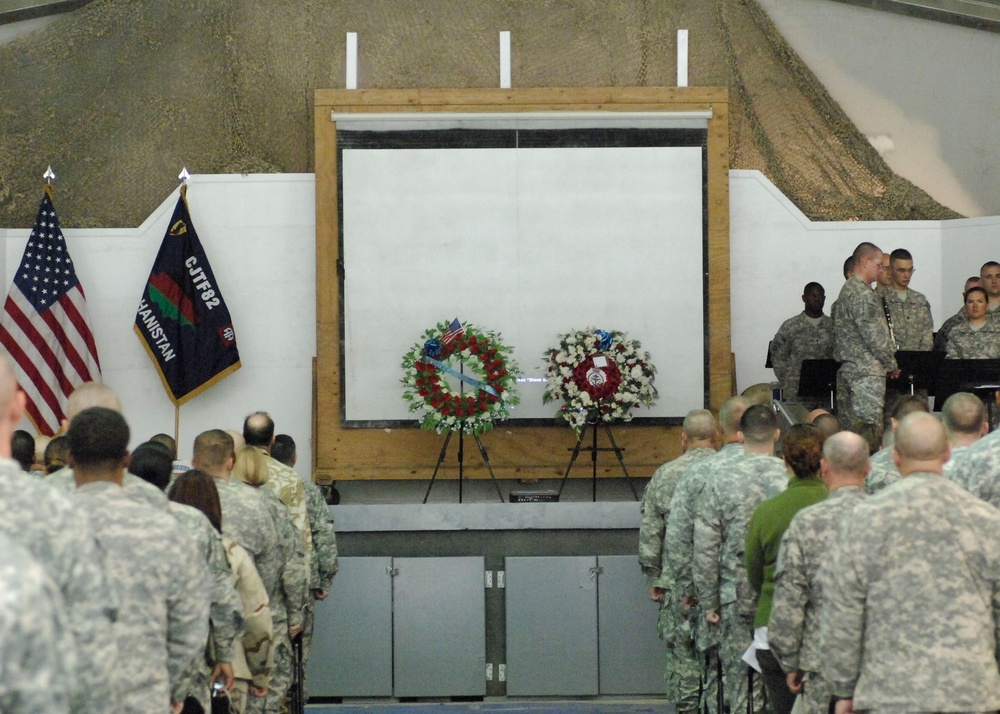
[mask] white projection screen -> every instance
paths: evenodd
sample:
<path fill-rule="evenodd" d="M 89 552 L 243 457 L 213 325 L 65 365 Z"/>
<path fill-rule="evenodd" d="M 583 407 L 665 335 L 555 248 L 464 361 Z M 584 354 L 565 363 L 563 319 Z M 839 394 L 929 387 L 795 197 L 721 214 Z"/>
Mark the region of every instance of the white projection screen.
<path fill-rule="evenodd" d="M 635 411 L 638 423 L 679 423 L 690 409 L 708 405 L 706 158 L 707 118 L 648 113 L 638 118 L 620 114 L 559 112 L 557 116 L 351 116 L 338 121 L 337 135 L 342 307 L 343 422 L 346 427 L 403 426 L 416 422 L 403 397 L 401 360 L 429 327 L 455 318 L 501 334 L 523 373 L 513 419 L 532 424 L 551 423 L 560 405 L 544 404 L 544 353 L 557 344 L 559 334 L 590 328 L 622 331 L 641 342 L 657 369 L 658 402 Z"/>

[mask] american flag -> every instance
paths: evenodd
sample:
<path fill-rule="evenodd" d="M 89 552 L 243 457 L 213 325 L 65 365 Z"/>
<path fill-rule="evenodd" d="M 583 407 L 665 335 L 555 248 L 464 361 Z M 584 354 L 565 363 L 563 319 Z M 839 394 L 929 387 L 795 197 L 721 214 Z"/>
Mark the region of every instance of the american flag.
<path fill-rule="evenodd" d="M 451 323 L 442 336 L 441 340 L 445 345 L 449 344 L 464 333 L 464 328 L 457 317 Z"/>
<path fill-rule="evenodd" d="M 40 433 L 51 436 L 60 428 L 68 396 L 82 383 L 100 379 L 100 366 L 92 331 L 87 318 L 84 292 L 73 267 L 52 201 L 50 190 L 47 186 L 35 223 L 0 317 L 0 342 L 13 359 L 19 384 L 27 395 L 27 415 Z"/>

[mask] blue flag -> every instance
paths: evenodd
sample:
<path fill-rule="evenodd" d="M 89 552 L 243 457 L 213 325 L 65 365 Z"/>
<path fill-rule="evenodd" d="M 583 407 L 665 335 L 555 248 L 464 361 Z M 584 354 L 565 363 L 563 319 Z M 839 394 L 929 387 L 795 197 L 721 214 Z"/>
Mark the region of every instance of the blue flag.
<path fill-rule="evenodd" d="M 180 405 L 196 396 L 241 367 L 235 334 L 229 312 L 190 217 L 183 187 L 139 303 L 134 328 L 158 371 L 168 394 L 175 405 Z"/>

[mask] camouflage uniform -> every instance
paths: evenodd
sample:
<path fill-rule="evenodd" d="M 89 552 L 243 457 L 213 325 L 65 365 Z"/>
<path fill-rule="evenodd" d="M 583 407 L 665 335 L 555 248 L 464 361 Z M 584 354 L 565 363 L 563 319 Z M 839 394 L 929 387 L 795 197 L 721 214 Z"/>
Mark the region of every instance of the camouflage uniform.
<path fill-rule="evenodd" d="M 885 447 L 870 457 L 871 469 L 865 481 L 865 491 L 871 495 L 900 480 L 901 476 L 893 460 L 893 447 Z"/>
<path fill-rule="evenodd" d="M 970 445 L 964 446 L 952 446 L 949 460 L 943 466 L 943 475 L 951 480 L 952 480 L 951 475 L 956 463 L 956 460 L 960 461 L 964 458 L 960 455 L 967 450 Z"/>
<path fill-rule="evenodd" d="M 719 452 L 697 462 L 682 475 L 674 491 L 664 532 L 662 574 L 674 584 L 671 607 L 662 607 L 658 624 L 663 640 L 673 644 L 673 656 L 667 659 L 666 681 L 668 698 L 677 703 L 680 712 L 685 702 L 696 701 L 698 687 L 690 685 L 698 675 L 702 680 L 702 700 L 711 714 L 718 714 L 718 628 L 708 626 L 704 619 L 704 609 L 699 605 L 685 610 L 681 604 L 684 598 L 697 598 L 692 571 L 692 562 L 694 550 L 694 525 L 696 514 L 701 511 L 704 491 L 708 482 L 744 455 L 744 446 L 740 443 L 725 444 Z"/>
<path fill-rule="evenodd" d="M 987 321 L 981 328 L 975 329 L 967 320 L 956 325 L 949 333 L 946 344 L 946 357 L 950 359 L 1000 359 L 1000 321 L 993 319 Z"/>
<path fill-rule="evenodd" d="M 183 675 L 195 658 L 202 656 L 207 642 L 210 599 L 207 568 L 195 549 L 193 541 L 185 535 L 176 520 L 166 513 L 136 502 L 115 483 L 97 482 L 78 487 L 73 496 L 91 516 L 110 585 L 121 601 L 114 630 L 120 653 L 118 668 L 120 694 L 125 712 L 159 714 L 167 710 L 170 702 L 182 700 Z"/>
<path fill-rule="evenodd" d="M 721 617 L 720 656 L 726 676 L 726 696 L 731 712 L 744 712 L 747 708 L 747 665 L 741 658 L 752 640 L 753 622 L 756 609 L 756 598 L 748 581 L 745 559 L 745 539 L 750 518 L 758 505 L 785 489 L 790 476 L 783 461 L 770 455 L 748 453 L 707 482 L 700 510 L 695 516 L 693 578 L 701 607 L 706 611 L 717 610 Z M 760 677 L 754 677 L 754 711 L 763 711 L 763 690 Z"/>
<path fill-rule="evenodd" d="M 892 488 L 861 503 L 845 521 L 823 567 L 824 597 L 820 636 L 826 653 L 822 671 L 835 696 L 853 699 L 854 710 L 935 711 L 992 711 L 1000 709 L 1000 678 L 996 650 L 1000 629 L 995 609 L 1000 597 L 1000 512 L 935 473 L 910 474 Z"/>
<path fill-rule="evenodd" d="M 204 657 L 199 657 L 186 672 L 187 694 L 196 697 L 208 712 L 211 708 L 210 702 L 209 681 L 212 668 L 216 663 L 232 663 L 234 659 L 235 641 L 242 636 L 244 622 L 242 605 L 232 582 L 232 573 L 221 537 L 204 514 L 197 509 L 183 504 L 169 502 L 169 512 L 178 521 L 185 533 L 191 537 L 210 574 L 210 641 Z"/>
<path fill-rule="evenodd" d="M 283 632 L 284 642 L 288 640 L 288 620 L 284 597 L 280 594 L 287 563 L 295 553 L 296 545 L 289 542 L 289 531 L 295 532 L 290 525 L 286 528 L 283 521 L 274 517 L 273 498 L 265 500 L 265 496 L 273 495 L 268 489 L 260 490 L 241 482 L 216 478 L 215 482 L 219 493 L 223 514 L 223 534 L 231 538 L 248 551 L 254 562 L 269 597 L 276 648 Z M 248 703 L 248 710 L 263 711 L 265 698 L 252 697 Z"/>
<path fill-rule="evenodd" d="M 268 480 L 266 484 L 288 508 L 295 526 L 302 540 L 305 557 L 305 563 L 307 568 L 311 567 L 312 537 L 308 517 L 304 484 L 302 480 L 294 469 L 274 459 L 265 451 L 265 456 L 268 468 Z"/>
<path fill-rule="evenodd" d="M 267 592 L 248 552 L 231 538 L 223 535 L 223 542 L 232 570 L 231 574 L 233 587 L 238 592 L 245 621 L 245 627 L 242 637 L 237 639 L 233 664 L 234 673 L 237 683 L 230 695 L 230 700 L 241 714 L 246 710 L 249 682 L 259 688 L 269 687 L 272 667 L 273 624 Z"/>
<path fill-rule="evenodd" d="M 24 474 L 16 461 L 0 457 L 0 531 L 28 550 L 60 590 L 65 605 L 68 628 L 75 641 L 78 655 L 77 689 L 71 703 L 71 711 L 92 713 L 121 711 L 115 677 L 118 653 L 112 630 L 118 606 L 116 596 L 109 586 L 91 523 L 82 509 L 66 494 Z"/>
<path fill-rule="evenodd" d="M 302 542 L 295 528 L 289 510 L 270 489 L 261 486 L 257 491 L 274 523 L 282 559 L 279 587 L 273 592 L 268 591 L 273 624 L 273 665 L 270 688 L 265 699 L 250 695 L 248 706 L 249 712 L 278 712 L 293 678 L 293 656 L 289 630 L 290 626 L 302 623 L 303 604 L 308 594 L 308 575 L 302 550 Z"/>
<path fill-rule="evenodd" d="M 43 568 L 20 546 L 5 536 L 0 535 L 0 607 L 0 712 L 7 714 L 66 714 L 69 710 L 69 702 L 76 684 L 74 677 L 78 660 L 61 599 L 56 587 Z"/>
<path fill-rule="evenodd" d="M 849 427 L 856 422 L 871 424 L 882 430 L 886 374 L 898 368 L 881 300 L 861 278 L 855 275 L 845 282 L 837 301 L 834 358 L 842 363 L 838 373 L 838 389 L 842 387 L 847 390 L 846 401 L 848 412 L 845 422 Z"/>
<path fill-rule="evenodd" d="M 673 583 L 661 577 L 663 554 L 663 543 L 666 521 L 670 512 L 670 503 L 678 482 L 686 470 L 696 462 L 716 453 L 712 448 L 699 448 L 687 451 L 675 459 L 660 466 L 654 473 L 646 487 L 640 509 L 641 517 L 639 540 L 639 561 L 640 567 L 649 585 L 664 588 L 672 587 Z"/>
<path fill-rule="evenodd" d="M 649 584 L 664 590 L 664 598 L 661 604 L 658 620 L 658 632 L 668 649 L 667 668 L 664 676 L 667 683 L 667 694 L 679 712 L 697 710 L 699 706 L 699 694 L 701 675 L 698 653 L 693 646 L 693 633 L 687 621 L 687 614 L 682 608 L 677 589 L 670 576 L 669 567 L 665 573 L 663 566 L 663 547 L 666 522 L 670 512 L 670 505 L 677 483 L 686 470 L 694 464 L 717 453 L 712 448 L 696 448 L 688 451 L 675 459 L 660 466 L 654 473 L 646 488 L 641 506 L 641 519 L 639 543 L 639 565 Z"/>
<path fill-rule="evenodd" d="M 332 519 L 329 508 L 318 486 L 314 482 L 304 482 L 313 549 L 309 582 L 310 594 L 317 591 L 329 592 L 334 576 L 339 568 L 338 553 Z M 315 599 L 307 595 L 302 636 L 303 673 L 311 651 L 311 643 L 315 622 Z M 303 689 L 307 688 L 304 681 Z"/>
<path fill-rule="evenodd" d="M 959 324 L 967 320 L 964 306 L 959 312 L 945 320 L 934 336 L 934 350 L 942 353 L 946 352 L 947 346 L 947 339 L 951 331 Z"/>
<path fill-rule="evenodd" d="M 898 350 L 917 351 L 929 351 L 933 349 L 933 321 L 929 303 L 923 293 L 907 288 L 902 291 L 891 288 L 881 294 L 892 320 L 893 332 Z"/>
<path fill-rule="evenodd" d="M 164 492 L 143 479 L 126 471 L 123 478 L 122 486 L 126 494 L 130 496 L 134 501 L 147 504 L 159 510 L 166 510 L 168 506 L 168 500 Z M 44 483 L 70 493 L 77 489 L 73 470 L 69 467 L 64 467 L 46 478 Z"/>
<path fill-rule="evenodd" d="M 795 402 L 799 401 L 798 392 L 802 361 L 806 359 L 832 359 L 833 350 L 834 330 L 832 318 L 826 315 L 811 319 L 804 311 L 787 320 L 780 326 L 771 343 L 771 350 L 773 369 L 783 391 L 785 400 Z"/>
<path fill-rule="evenodd" d="M 951 459 L 946 465 L 950 465 L 945 471 L 948 478 L 963 487 L 975 496 L 1000 509 L 1000 431 L 994 431 L 959 452 L 953 454 Z"/>
<path fill-rule="evenodd" d="M 835 412 L 842 422 L 850 418 L 849 390 L 844 380 L 844 376 L 838 368 L 836 376 L 835 403 Z M 830 314 L 834 324 L 834 334 L 833 359 L 839 359 L 836 347 L 837 335 L 836 325 L 840 318 L 841 306 L 841 301 L 839 297 L 831 306 Z"/>
<path fill-rule="evenodd" d="M 783 536 L 775 576 L 775 591 L 768 627 L 768 644 L 786 673 L 800 669 L 804 674 L 803 702 L 806 714 L 827 714 L 830 694 L 819 673 L 824 658 L 819 636 L 819 621 L 823 597 L 823 584 L 817 576 L 821 562 L 836 536 L 841 522 L 866 496 L 861 487 L 842 487 L 832 492 L 825 501 L 800 511 L 794 518 Z"/>

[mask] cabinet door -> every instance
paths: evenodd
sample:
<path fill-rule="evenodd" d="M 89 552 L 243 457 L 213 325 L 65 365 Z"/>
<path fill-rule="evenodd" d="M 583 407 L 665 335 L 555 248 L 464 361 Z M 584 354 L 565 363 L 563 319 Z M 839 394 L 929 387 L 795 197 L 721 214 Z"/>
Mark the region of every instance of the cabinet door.
<path fill-rule="evenodd" d="M 432 558 L 395 558 L 393 564 L 396 574 L 393 580 L 393 610 L 395 675 L 393 694 L 398 697 L 486 696 L 485 663 L 485 620 L 484 559 L 480 557 L 436 557 Z"/>
<path fill-rule="evenodd" d="M 307 681 L 310 697 L 392 697 L 392 559 L 387 557 L 340 557 L 340 569 L 332 584 L 329 598 L 315 603 L 315 626 L 311 653 L 307 666 Z"/>
<path fill-rule="evenodd" d="M 596 557 L 580 557 L 514 557 L 505 559 L 506 583 L 506 638 L 507 694 L 512 696 L 598 695 L 597 618 L 597 590 Z"/>
<path fill-rule="evenodd" d="M 659 605 L 648 598 L 648 586 L 640 570 L 636 556 L 600 556 L 597 561 L 600 568 L 598 605 L 599 629 L 600 693 L 604 695 L 632 694 L 662 694 L 664 690 L 663 676 L 666 662 L 666 648 L 658 636 L 657 625 Z"/>

